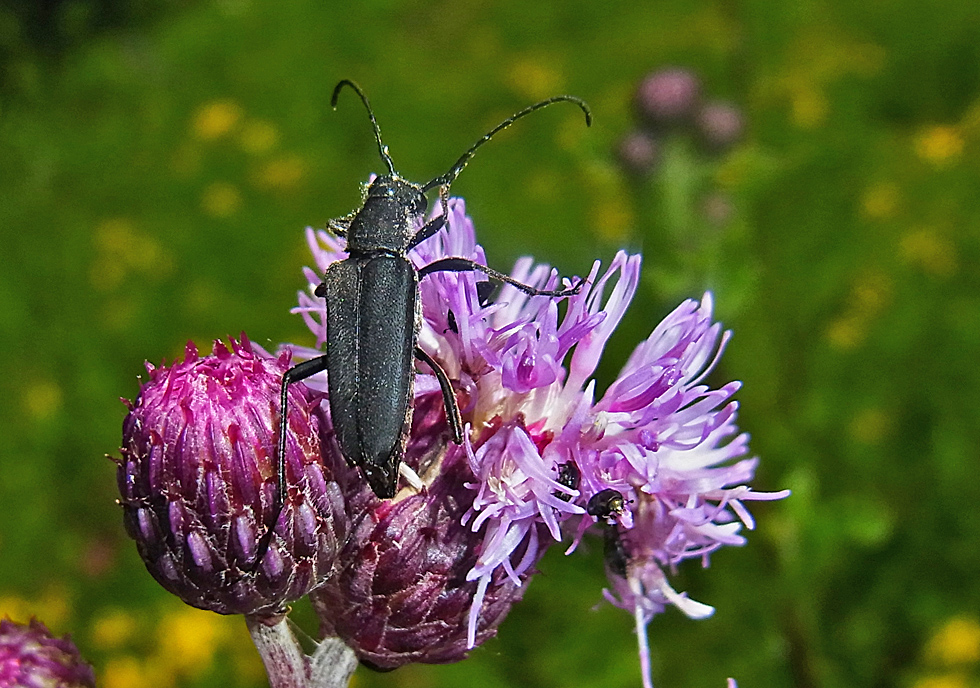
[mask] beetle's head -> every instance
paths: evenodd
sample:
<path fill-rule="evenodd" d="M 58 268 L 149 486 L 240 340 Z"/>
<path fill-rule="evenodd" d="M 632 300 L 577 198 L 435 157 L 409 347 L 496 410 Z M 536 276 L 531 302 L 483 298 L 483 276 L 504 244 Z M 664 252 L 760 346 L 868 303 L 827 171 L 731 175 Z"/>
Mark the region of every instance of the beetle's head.
<path fill-rule="evenodd" d="M 400 178 L 396 173 L 377 176 L 368 186 L 362 207 L 355 213 L 347 233 L 347 251 L 369 253 L 379 251 L 399 253 L 406 250 L 427 208 L 427 201 L 421 186 Z"/>
<path fill-rule="evenodd" d="M 396 174 L 387 174 L 376 177 L 368 187 L 365 203 L 370 201 L 378 205 L 390 205 L 394 208 L 401 210 L 414 218 L 423 215 L 429 205 L 421 186 L 403 179 Z"/>

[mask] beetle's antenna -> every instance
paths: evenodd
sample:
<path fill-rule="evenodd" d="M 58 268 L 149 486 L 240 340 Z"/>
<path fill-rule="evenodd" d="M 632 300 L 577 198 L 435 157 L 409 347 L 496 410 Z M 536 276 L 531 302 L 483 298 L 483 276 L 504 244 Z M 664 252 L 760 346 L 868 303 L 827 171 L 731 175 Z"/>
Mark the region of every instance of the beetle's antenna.
<path fill-rule="evenodd" d="M 388 147 L 383 143 L 379 126 L 366 96 L 360 87 L 355 82 L 345 79 L 339 82 L 334 88 L 331 99 L 331 107 L 336 110 L 339 93 L 344 86 L 348 86 L 357 93 L 367 110 L 370 121 L 373 127 L 381 158 L 383 159 L 388 168 L 390 174 L 395 176 L 394 166 L 389 154 Z"/>
<path fill-rule="evenodd" d="M 478 148 L 487 142 L 497 133 L 513 124 L 523 117 L 537 110 L 557 102 L 566 101 L 574 103 L 585 113 L 586 126 L 591 126 L 591 112 L 586 102 L 579 98 L 568 95 L 559 95 L 539 102 L 524 109 L 508 118 L 495 127 L 486 134 L 461 156 L 448 172 L 430 181 L 422 187 L 423 193 L 437 186 L 448 186 L 453 182 L 475 153 Z"/>

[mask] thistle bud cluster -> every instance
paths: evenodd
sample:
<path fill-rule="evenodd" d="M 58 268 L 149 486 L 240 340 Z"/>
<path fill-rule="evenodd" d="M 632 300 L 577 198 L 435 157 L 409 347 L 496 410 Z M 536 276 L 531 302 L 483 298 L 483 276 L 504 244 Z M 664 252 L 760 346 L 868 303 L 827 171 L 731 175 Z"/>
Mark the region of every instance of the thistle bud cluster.
<path fill-rule="evenodd" d="M 667 67 L 653 72 L 645 76 L 636 87 L 633 99 L 633 106 L 638 126 L 622 138 L 617 149 L 617 155 L 624 169 L 635 176 L 644 177 L 656 172 L 660 165 L 666 140 L 672 136 L 691 134 L 705 153 L 712 156 L 724 153 L 741 139 L 745 126 L 742 110 L 731 101 L 706 97 L 700 77 L 690 69 L 678 67 Z"/>

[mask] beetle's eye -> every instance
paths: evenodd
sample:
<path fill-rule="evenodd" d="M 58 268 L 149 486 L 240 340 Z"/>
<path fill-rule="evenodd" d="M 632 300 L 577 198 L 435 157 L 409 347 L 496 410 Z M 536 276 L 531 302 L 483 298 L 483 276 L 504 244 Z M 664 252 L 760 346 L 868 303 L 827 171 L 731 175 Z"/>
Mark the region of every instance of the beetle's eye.
<path fill-rule="evenodd" d="M 416 214 L 420 214 L 424 213 L 427 208 L 427 198 L 423 194 L 419 194 L 416 198 L 413 204 L 413 209 Z"/>

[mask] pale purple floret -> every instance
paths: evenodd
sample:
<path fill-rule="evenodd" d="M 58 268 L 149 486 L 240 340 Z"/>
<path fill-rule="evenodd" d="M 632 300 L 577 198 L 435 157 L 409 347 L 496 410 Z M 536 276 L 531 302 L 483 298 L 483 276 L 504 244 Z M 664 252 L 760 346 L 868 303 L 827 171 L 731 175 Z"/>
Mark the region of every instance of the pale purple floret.
<path fill-rule="evenodd" d="M 731 334 L 712 320 L 712 295 L 682 303 L 636 348 L 612 386 L 595 402 L 594 374 L 606 344 L 637 291 L 641 257 L 619 252 L 604 272 L 596 261 L 579 292 L 564 299 L 530 296 L 505 283 L 493 299 L 482 304 L 477 284 L 487 278 L 476 272 L 443 272 L 430 275 L 420 283 L 423 319 L 418 344 L 442 365 L 455 385 L 466 429 L 464 446 L 472 477 L 464 486 L 473 492 L 472 504 L 462 519 L 481 541 L 478 559 L 465 576 L 478 584 L 469 617 L 468 645 L 473 647 L 484 593 L 500 571 L 519 586 L 548 546 L 561 539 L 561 526 L 568 521 L 578 540 L 597 521 L 584 508 L 591 496 L 605 489 L 617 489 L 627 499 L 627 509 L 613 519 L 622 539 L 626 577 L 609 571 L 612 587 L 605 597 L 635 616 L 646 683 L 650 685 L 644 625 L 670 603 L 695 619 L 709 615 L 713 609 L 672 590 L 666 579 L 681 560 L 698 556 L 706 566 L 710 552 L 724 545 L 742 545 L 741 526 L 753 527 L 744 501 L 781 498 L 788 493 L 755 494 L 745 484 L 753 475 L 757 459 L 746 457 L 748 437 L 735 426 L 737 381 L 712 390 L 704 381 L 716 364 Z M 449 225 L 408 254 L 418 268 L 450 255 L 485 263 L 462 199 L 449 200 Z M 307 270 L 309 290 L 301 293 L 298 308 L 321 346 L 326 339 L 324 301 L 312 294 L 328 264 L 345 257 L 341 244 L 325 232 L 307 231 L 318 271 Z M 516 263 L 511 276 L 534 287 L 552 289 L 561 286 L 556 271 L 525 258 Z M 438 392 L 437 382 L 424 368 L 416 377 L 415 399 Z M 558 483 L 560 467 L 571 462 L 581 475 L 576 487 Z M 317 355 L 317 350 L 294 350 L 299 357 Z"/>

